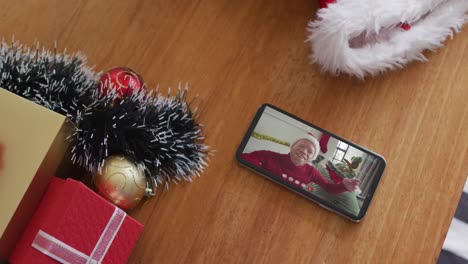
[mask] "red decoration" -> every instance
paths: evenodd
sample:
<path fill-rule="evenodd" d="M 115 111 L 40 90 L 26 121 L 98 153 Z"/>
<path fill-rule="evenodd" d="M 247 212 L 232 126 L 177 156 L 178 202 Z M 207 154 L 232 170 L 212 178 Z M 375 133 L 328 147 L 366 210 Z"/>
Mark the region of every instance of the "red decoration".
<path fill-rule="evenodd" d="M 336 0 L 319 0 L 319 8 L 327 8 L 329 4 L 332 4 L 336 3 Z M 402 23 L 398 26 L 404 30 L 407 31 L 411 29 L 411 25 L 405 22 L 406 23 Z"/>
<path fill-rule="evenodd" d="M 338 184 L 341 184 L 343 180 L 343 178 L 341 177 L 327 165 L 326 166 L 326 170 L 328 171 L 329 175 L 332 180 L 333 181 Z"/>
<path fill-rule="evenodd" d="M 330 135 L 326 133 L 323 133 L 320 139 L 320 148 L 322 153 L 326 153 L 328 150 L 328 148 L 327 148 L 330 137 Z"/>
<path fill-rule="evenodd" d="M 103 264 L 110 263 L 126 263 L 135 245 L 142 230 L 143 226 L 131 217 L 116 213 L 116 207 L 105 200 L 80 182 L 70 179 L 65 180 L 57 178 L 53 178 L 39 206 L 25 231 L 17 244 L 10 258 L 10 263 L 56 263 L 54 255 L 68 261 L 67 263 L 86 263 L 90 261 L 94 263 L 102 263 L 94 260 L 101 260 Z M 76 254 L 77 250 L 82 255 Z"/>
<path fill-rule="evenodd" d="M 111 90 L 116 90 L 116 94 L 118 98 L 126 97 L 130 95 L 135 91 L 138 91 L 143 89 L 146 90 L 142 77 L 135 72 L 129 68 L 123 67 L 118 67 L 110 70 L 102 75 L 100 79 L 99 88 L 98 86 L 100 96 L 104 96 Z"/>
<path fill-rule="evenodd" d="M 322 8 L 327 8 L 328 6 L 328 4 L 336 3 L 336 0 L 319 0 L 319 7 Z"/>
<path fill-rule="evenodd" d="M 400 26 L 403 30 L 407 31 L 411 29 L 411 25 L 409 25 L 409 24 L 405 22 L 405 23 L 400 24 Z"/>

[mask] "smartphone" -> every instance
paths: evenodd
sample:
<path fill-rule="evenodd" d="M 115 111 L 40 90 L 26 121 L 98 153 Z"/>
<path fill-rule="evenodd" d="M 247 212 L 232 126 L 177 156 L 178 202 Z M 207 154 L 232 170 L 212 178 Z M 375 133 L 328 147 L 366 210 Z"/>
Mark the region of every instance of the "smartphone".
<path fill-rule="evenodd" d="M 353 221 L 358 222 L 362 220 L 368 209 L 387 163 L 383 157 L 359 145 L 342 138 L 315 125 L 269 104 L 263 104 L 257 112 L 237 151 L 236 156 L 238 162 L 265 177 L 315 202 L 320 206 L 337 213 Z"/>

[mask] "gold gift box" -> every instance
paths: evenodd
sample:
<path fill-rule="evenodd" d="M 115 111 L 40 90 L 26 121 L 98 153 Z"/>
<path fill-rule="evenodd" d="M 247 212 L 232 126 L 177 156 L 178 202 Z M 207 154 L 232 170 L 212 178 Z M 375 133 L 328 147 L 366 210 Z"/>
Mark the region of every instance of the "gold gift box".
<path fill-rule="evenodd" d="M 0 87 L 0 216 L 0 258 L 7 258 L 24 230 L 38 205 L 50 179 L 54 176 L 63 160 L 68 147 L 66 138 L 71 132 L 71 126 L 66 117 L 27 100 Z"/>

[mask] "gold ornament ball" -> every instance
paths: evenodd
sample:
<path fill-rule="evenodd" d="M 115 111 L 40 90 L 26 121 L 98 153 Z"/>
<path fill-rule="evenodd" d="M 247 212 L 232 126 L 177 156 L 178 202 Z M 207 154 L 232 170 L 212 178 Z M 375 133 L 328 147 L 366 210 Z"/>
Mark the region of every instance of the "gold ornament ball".
<path fill-rule="evenodd" d="M 100 173 L 95 175 L 95 183 L 99 194 L 119 207 L 124 210 L 129 210 L 135 207 L 142 199 L 145 194 L 147 181 L 143 172 L 136 165 L 136 164 L 123 156 L 115 155 L 107 157 L 106 159 Z"/>

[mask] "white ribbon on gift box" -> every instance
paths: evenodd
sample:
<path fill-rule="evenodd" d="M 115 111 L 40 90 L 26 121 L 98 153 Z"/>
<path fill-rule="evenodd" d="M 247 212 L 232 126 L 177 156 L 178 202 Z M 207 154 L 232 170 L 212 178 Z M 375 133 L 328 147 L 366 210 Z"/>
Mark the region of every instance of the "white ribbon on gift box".
<path fill-rule="evenodd" d="M 89 256 L 73 248 L 61 241 L 41 230 L 40 229 L 32 244 L 33 247 L 48 256 L 62 263 L 71 263 L 76 264 L 80 263 L 93 264 L 101 263 L 120 228 L 126 216 L 126 213 L 116 207 L 113 213 L 95 246 L 92 252 Z"/>

